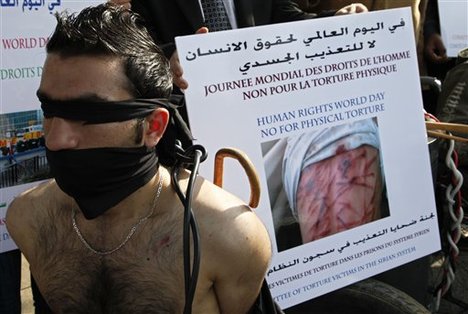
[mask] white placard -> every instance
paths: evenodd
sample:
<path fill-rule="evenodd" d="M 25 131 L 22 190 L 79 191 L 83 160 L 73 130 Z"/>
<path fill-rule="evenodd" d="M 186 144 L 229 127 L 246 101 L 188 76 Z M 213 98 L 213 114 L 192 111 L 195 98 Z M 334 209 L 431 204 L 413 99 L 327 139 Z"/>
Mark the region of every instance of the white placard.
<path fill-rule="evenodd" d="M 201 174 L 212 179 L 215 152 L 224 147 L 236 147 L 248 154 L 259 174 L 262 190 L 260 202 L 256 212 L 265 224 L 271 236 L 274 254 L 267 276 L 272 295 L 284 309 L 429 254 L 440 249 L 439 237 L 422 103 L 410 8 L 403 8 L 355 15 L 326 18 L 176 38 L 177 49 L 189 87 L 185 92 L 191 129 L 198 142 L 206 147 L 210 157 L 201 167 Z M 309 242 L 295 245 L 283 245 L 291 239 L 281 234 L 282 220 L 290 214 L 290 204 L 287 211 L 277 212 L 276 202 L 284 192 L 281 166 L 286 155 L 280 143 L 303 134 L 316 134 L 325 130 L 344 129 L 360 122 L 377 125 L 379 148 L 389 209 L 380 219 Z M 249 188 L 241 167 L 230 159 L 225 167 L 224 188 L 248 201 Z M 267 154 L 276 151 L 277 158 L 272 158 Z"/>
<path fill-rule="evenodd" d="M 441 34 L 445 46 L 447 50 L 447 55 L 450 57 L 456 57 L 461 50 L 468 47 L 468 0 L 438 0 L 439 17 Z"/>
<path fill-rule="evenodd" d="M 5 216 L 8 205 L 15 196 L 33 185 L 23 184 L 20 179 L 11 184 L 12 174 L 24 178 L 33 177 L 34 171 L 29 167 L 34 157 L 44 159 L 45 154 L 43 145 L 36 142 L 32 146 L 16 147 L 18 143 L 26 143 L 30 139 L 38 140 L 42 135 L 42 115 L 36 94 L 39 84 L 46 53 L 45 46 L 56 25 L 56 21 L 53 12 L 67 10 L 75 13 L 85 7 L 97 4 L 104 1 L 76 0 L 0 0 L 0 102 L 0 187 L 6 187 L 0 189 L 0 253 L 16 248 L 5 227 Z M 11 148 L 12 155 L 6 152 Z M 19 169 L 13 171 L 13 166 Z"/>

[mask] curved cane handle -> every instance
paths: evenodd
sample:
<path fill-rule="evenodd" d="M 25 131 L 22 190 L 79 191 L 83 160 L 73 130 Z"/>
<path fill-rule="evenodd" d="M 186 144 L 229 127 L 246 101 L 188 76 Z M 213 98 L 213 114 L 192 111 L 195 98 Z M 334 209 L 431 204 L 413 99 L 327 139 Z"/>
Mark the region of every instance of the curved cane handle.
<path fill-rule="evenodd" d="M 223 162 L 225 157 L 230 157 L 236 159 L 241 165 L 244 169 L 246 173 L 249 180 L 250 188 L 250 197 L 249 206 L 255 209 L 258 205 L 260 197 L 260 184 L 258 176 L 254 166 L 246 154 L 240 150 L 235 148 L 222 148 L 218 150 L 215 156 L 214 169 L 214 177 L 213 181 L 216 186 L 222 187 L 223 183 Z"/>

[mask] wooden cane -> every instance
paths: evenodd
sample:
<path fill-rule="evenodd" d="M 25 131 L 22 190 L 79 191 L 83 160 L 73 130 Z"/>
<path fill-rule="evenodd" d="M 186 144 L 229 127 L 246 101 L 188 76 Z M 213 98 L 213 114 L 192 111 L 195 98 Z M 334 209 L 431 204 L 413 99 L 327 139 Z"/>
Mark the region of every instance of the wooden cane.
<path fill-rule="evenodd" d="M 257 207 L 259 202 L 261 189 L 260 186 L 259 178 L 254 166 L 246 154 L 240 150 L 235 148 L 222 148 L 217 151 L 215 156 L 214 167 L 214 177 L 213 181 L 216 186 L 223 187 L 223 180 L 224 158 L 228 157 L 236 159 L 240 163 L 247 175 L 249 181 L 250 187 L 250 197 L 249 206 L 253 208 Z"/>

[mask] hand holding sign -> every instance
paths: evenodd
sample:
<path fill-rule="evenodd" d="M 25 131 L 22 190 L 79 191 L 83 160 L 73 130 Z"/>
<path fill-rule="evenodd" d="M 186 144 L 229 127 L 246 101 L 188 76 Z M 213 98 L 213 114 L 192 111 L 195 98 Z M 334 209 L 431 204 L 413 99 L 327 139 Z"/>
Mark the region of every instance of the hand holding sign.
<path fill-rule="evenodd" d="M 183 70 L 181 65 L 180 62 L 177 50 L 175 50 L 172 55 L 169 61 L 170 61 L 170 66 L 173 77 L 173 83 L 182 90 L 184 90 L 188 88 L 188 83 L 183 77 Z M 196 34 L 204 34 L 209 32 L 208 28 L 204 27 L 200 27 L 196 32 Z"/>

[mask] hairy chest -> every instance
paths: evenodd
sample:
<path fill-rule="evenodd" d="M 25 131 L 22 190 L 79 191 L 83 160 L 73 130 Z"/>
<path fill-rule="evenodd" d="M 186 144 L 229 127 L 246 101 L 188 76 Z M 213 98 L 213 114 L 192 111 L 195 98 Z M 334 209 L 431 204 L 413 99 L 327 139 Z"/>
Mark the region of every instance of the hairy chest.
<path fill-rule="evenodd" d="M 182 242 L 180 228 L 175 221 L 162 224 L 147 225 L 142 228 L 119 250 L 109 255 L 99 256 L 87 249 L 71 227 L 62 228 L 50 227 L 40 235 L 41 251 L 32 267 L 40 289 L 52 309 L 58 313 L 172 313 L 182 312 L 184 297 Z"/>

